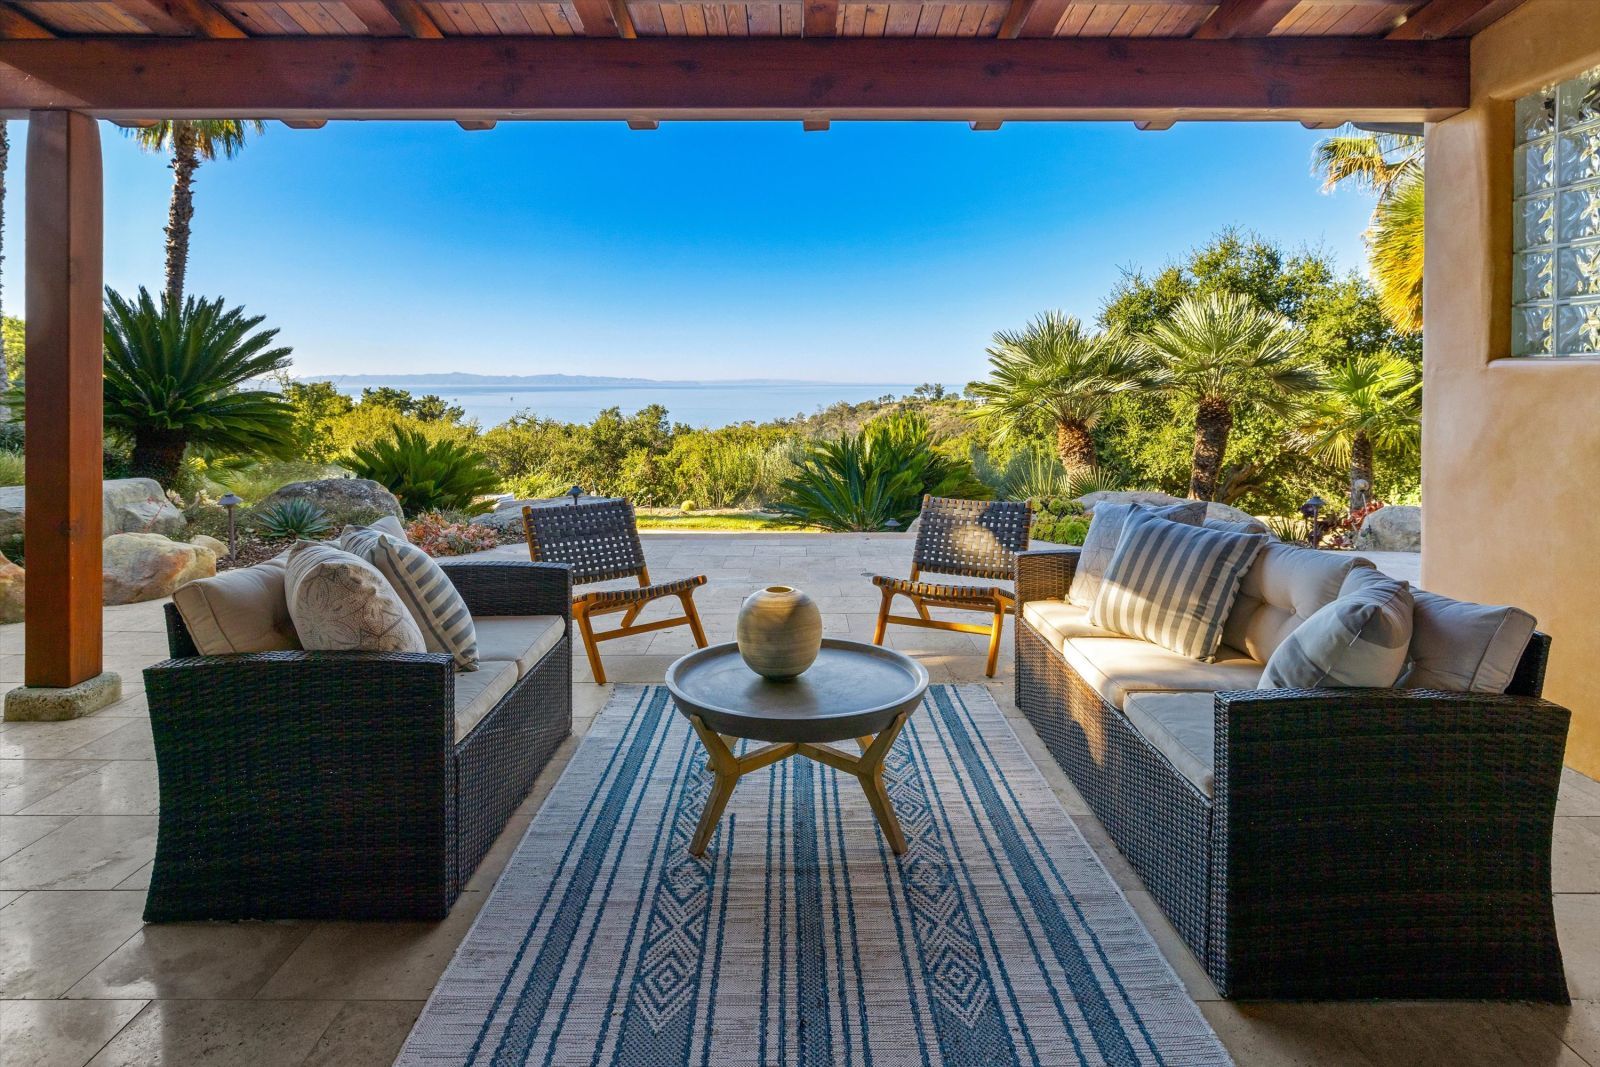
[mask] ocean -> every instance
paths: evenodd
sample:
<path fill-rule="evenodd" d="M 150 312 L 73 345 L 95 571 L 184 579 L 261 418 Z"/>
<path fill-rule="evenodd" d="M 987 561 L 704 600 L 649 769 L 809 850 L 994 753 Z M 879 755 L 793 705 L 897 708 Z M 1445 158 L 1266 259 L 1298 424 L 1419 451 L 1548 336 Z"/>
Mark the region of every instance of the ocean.
<path fill-rule="evenodd" d="M 522 412 L 574 423 L 589 422 L 602 410 L 615 406 L 629 415 L 654 402 L 667 407 L 670 421 L 704 428 L 812 414 L 839 401 L 858 403 L 891 394 L 901 396 L 912 392 L 912 384 L 802 383 L 644 383 L 636 385 L 482 385 L 464 386 L 452 383 L 427 384 L 409 380 L 388 383 L 364 376 L 359 383 L 347 384 L 334 379 L 335 388 L 357 397 L 362 389 L 390 384 L 418 395 L 433 393 L 462 408 L 486 430 Z"/>

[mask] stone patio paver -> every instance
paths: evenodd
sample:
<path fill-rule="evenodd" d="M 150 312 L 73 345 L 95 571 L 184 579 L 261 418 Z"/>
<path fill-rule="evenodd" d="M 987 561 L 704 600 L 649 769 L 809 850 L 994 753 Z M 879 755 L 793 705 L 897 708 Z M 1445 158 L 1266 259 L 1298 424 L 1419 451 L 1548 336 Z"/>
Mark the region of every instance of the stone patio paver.
<path fill-rule="evenodd" d="M 0 1066 L 54 1067 L 180 1065 L 266 1067 L 364 1067 L 388 1064 L 528 824 L 612 690 L 593 684 L 581 649 L 574 657 L 574 729 L 494 847 L 449 918 L 438 924 L 278 923 L 143 925 L 140 918 L 153 850 L 155 779 L 141 669 L 165 655 L 161 604 L 151 603 L 106 609 L 107 668 L 122 673 L 125 697 L 119 704 L 76 722 L 0 724 Z M 1556 835 L 1556 908 L 1575 1004 L 1569 1009 L 1517 1004 L 1237 1004 L 1219 1001 L 1211 984 L 1013 703 L 1009 633 L 996 679 L 982 676 L 986 638 L 891 627 L 889 644 L 919 657 L 936 682 L 984 682 L 1047 779 L 1242 1067 L 1510 1067 L 1600 1067 L 1600 784 L 1570 770 L 1563 776 Z M 870 574 L 906 574 L 910 545 L 907 535 L 646 534 L 643 539 L 653 576 L 710 575 L 696 599 L 711 640 L 731 640 L 738 604 L 756 586 L 782 582 L 804 588 L 820 603 L 826 633 L 869 641 L 878 603 Z M 609 642 L 602 650 L 613 681 L 659 683 L 667 666 L 692 644 L 681 628 Z M 21 627 L 0 627 L 0 691 L 22 682 Z M 1418 580 L 1418 557 L 1387 553 L 1374 559 L 1395 577 Z M 486 555 L 526 559 L 521 547 L 507 547 Z M 653 605 L 645 618 L 666 615 L 669 605 Z"/>

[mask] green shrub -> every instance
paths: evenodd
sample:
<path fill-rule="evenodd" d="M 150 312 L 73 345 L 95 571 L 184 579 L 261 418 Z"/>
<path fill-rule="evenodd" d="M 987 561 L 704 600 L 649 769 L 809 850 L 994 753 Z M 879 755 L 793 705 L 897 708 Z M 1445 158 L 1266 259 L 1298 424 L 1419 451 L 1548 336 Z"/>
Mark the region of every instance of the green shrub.
<path fill-rule="evenodd" d="M 884 530 L 890 520 L 906 525 L 919 512 L 923 495 L 985 499 L 993 494 L 974 477 L 970 464 L 935 451 L 926 419 L 919 414 L 899 413 L 868 424 L 861 432 L 807 444 L 795 474 L 783 482 L 786 498 L 775 510 L 832 532 Z"/>
<path fill-rule="evenodd" d="M 24 484 L 25 466 L 24 458 L 21 454 L 0 449 L 0 486 L 15 486 Z"/>
<path fill-rule="evenodd" d="M 332 527 L 325 512 L 311 500 L 303 498 L 289 498 L 252 510 L 250 516 L 251 523 L 258 535 L 269 540 L 294 539 L 316 539 L 327 535 Z"/>
<path fill-rule="evenodd" d="M 490 505 L 475 498 L 496 492 L 498 481 L 481 454 L 458 441 L 443 439 L 431 440 L 420 432 L 397 427 L 391 437 L 354 450 L 347 465 L 357 476 L 377 481 L 392 491 L 409 514 L 457 509 L 474 515 L 490 510 Z"/>
<path fill-rule="evenodd" d="M 296 482 L 317 480 L 339 476 L 340 468 L 326 464 L 297 461 L 264 461 L 244 464 L 230 464 L 209 466 L 205 472 L 207 480 L 220 490 L 233 492 L 248 503 L 257 503 L 282 486 Z M 220 492 L 212 492 L 212 496 L 221 496 Z"/>
<path fill-rule="evenodd" d="M 1033 526 L 1032 539 L 1063 545 L 1083 545 L 1090 524 L 1082 517 L 1042 515 L 1036 516 Z"/>

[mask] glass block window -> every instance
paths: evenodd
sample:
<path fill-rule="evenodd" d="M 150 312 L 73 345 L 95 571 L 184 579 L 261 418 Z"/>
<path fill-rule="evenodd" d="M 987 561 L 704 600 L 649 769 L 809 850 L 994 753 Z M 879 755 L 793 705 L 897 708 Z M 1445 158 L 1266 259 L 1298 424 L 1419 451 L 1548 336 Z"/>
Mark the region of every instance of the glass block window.
<path fill-rule="evenodd" d="M 1513 353 L 1520 356 L 1600 356 L 1600 67 L 1585 74 L 1517 101 L 1514 189 L 1514 268 Z"/>

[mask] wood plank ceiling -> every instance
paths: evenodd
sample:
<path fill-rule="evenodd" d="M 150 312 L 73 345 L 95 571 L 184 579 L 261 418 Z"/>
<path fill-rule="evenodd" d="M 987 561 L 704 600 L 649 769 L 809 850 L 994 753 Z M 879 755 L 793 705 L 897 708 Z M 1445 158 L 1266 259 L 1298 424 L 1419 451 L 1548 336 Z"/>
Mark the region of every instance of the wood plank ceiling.
<path fill-rule="evenodd" d="M 603 0 L 440 2 L 429 0 L 325 0 L 321 2 L 235 2 L 231 0 L 20 0 L 0 5 L 0 38 L 169 36 L 200 37 L 409 36 L 423 38 L 464 36 L 761 37 L 839 36 L 844 37 L 1090 38 L 1387 37 L 1410 40 L 1470 36 L 1524 0 L 1221 0 L 912 0 L 908 2 L 859 2 L 855 0 L 750 0 L 740 3 L 640 0 Z"/>

